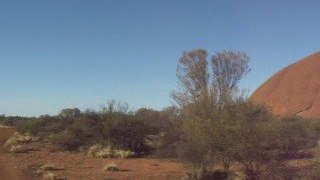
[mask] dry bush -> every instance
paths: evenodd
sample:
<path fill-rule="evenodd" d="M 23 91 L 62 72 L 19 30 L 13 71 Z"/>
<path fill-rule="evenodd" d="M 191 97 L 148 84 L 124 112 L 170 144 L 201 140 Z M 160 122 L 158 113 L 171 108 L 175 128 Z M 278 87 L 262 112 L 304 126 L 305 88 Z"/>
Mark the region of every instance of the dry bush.
<path fill-rule="evenodd" d="M 17 132 L 15 132 L 6 142 L 4 146 L 7 147 L 9 147 L 15 145 L 20 145 L 31 142 L 33 138 L 32 137 L 31 135 L 27 133 L 23 134 L 23 135 Z"/>
<path fill-rule="evenodd" d="M 91 157 L 104 158 L 112 158 L 114 154 L 113 151 L 113 149 L 109 146 L 97 145 L 98 144 L 91 146 L 88 151 L 88 155 Z"/>
<path fill-rule="evenodd" d="M 142 121 L 138 119 L 133 115 L 116 112 L 107 112 L 101 115 L 102 138 L 103 138 L 102 142 L 107 142 L 117 149 L 126 149 L 134 152 L 138 154 L 145 154 L 150 152 L 151 148 L 147 145 L 145 140 L 147 135 L 149 134 L 149 130 L 147 126 Z"/>
<path fill-rule="evenodd" d="M 135 155 L 135 153 L 127 150 L 124 150 L 114 149 L 114 157 L 127 158 L 134 157 Z"/>
<path fill-rule="evenodd" d="M 251 104 L 237 86 L 242 77 L 249 71 L 248 62 L 248 57 L 243 53 L 226 51 L 217 53 L 213 56 L 210 63 L 207 59 L 207 54 L 205 50 L 199 49 L 184 53 L 179 61 L 177 74 L 181 84 L 181 91 L 174 91 L 172 95 L 174 99 L 180 107 L 180 116 L 181 122 L 178 126 L 178 150 L 180 159 L 187 165 L 190 179 L 210 179 L 211 169 L 215 166 L 222 166 L 225 172 L 230 173 L 230 165 L 239 164 L 247 179 L 278 179 L 283 177 L 285 165 L 284 161 L 290 156 L 295 155 L 303 150 L 312 148 L 318 137 L 308 126 L 306 122 L 291 119 L 286 121 L 284 120 L 279 123 L 265 107 Z"/>
<path fill-rule="evenodd" d="M 85 144 L 86 137 L 85 139 L 83 136 L 83 134 L 77 134 L 77 131 L 64 131 L 55 134 L 51 134 L 48 138 L 49 142 L 51 142 L 57 149 L 63 151 L 63 150 L 72 151 L 78 150 L 79 148 L 80 147 Z"/>
<path fill-rule="evenodd" d="M 42 180 L 58 180 L 58 176 L 55 174 L 51 172 L 45 172 L 42 178 Z"/>
<path fill-rule="evenodd" d="M 11 147 L 10 145 L 9 152 L 14 153 L 26 153 L 30 151 L 33 151 L 34 149 L 29 147 L 25 145 L 12 145 Z"/>
<path fill-rule="evenodd" d="M 305 167 L 305 170 L 297 174 L 297 177 L 301 179 L 318 179 L 320 176 L 320 140 L 319 142 L 318 140 L 317 145 L 312 151 L 313 151 L 313 158 L 308 161 L 308 165 L 306 169 Z M 315 124 L 319 125 L 319 122 L 312 122 L 312 125 L 316 125 Z M 318 126 L 317 125 L 316 129 L 319 130 Z"/>
<path fill-rule="evenodd" d="M 120 169 L 116 163 L 109 163 L 107 164 L 103 167 L 102 171 L 105 172 L 109 171 L 114 172 L 120 171 Z"/>
<path fill-rule="evenodd" d="M 233 144 L 237 130 L 236 127 L 237 118 L 233 116 L 238 113 L 235 109 L 235 102 L 242 98 L 238 93 L 237 85 L 241 78 L 249 71 L 248 64 L 249 58 L 243 53 L 229 51 L 218 53 L 212 56 L 211 63 L 207 60 L 207 52 L 201 49 L 185 52 L 179 60 L 178 65 L 177 77 L 180 81 L 181 89 L 173 92 L 172 96 L 181 109 L 181 122 L 180 127 L 181 133 L 179 145 L 178 149 L 180 158 L 187 166 L 190 171 L 189 177 L 193 179 L 207 179 L 211 168 L 216 165 L 222 162 L 227 169 L 233 160 L 234 150 L 228 147 Z M 209 64 L 211 69 L 209 71 Z"/>
<path fill-rule="evenodd" d="M 135 155 L 135 153 L 127 150 L 124 150 L 113 148 L 110 146 L 105 146 L 98 144 L 91 146 L 88 151 L 88 155 L 91 157 L 104 158 L 127 158 L 134 157 Z"/>
<path fill-rule="evenodd" d="M 43 141 L 47 140 L 55 146 L 57 150 L 61 150 L 76 151 L 80 148 L 84 149 L 88 148 L 93 144 L 100 143 L 104 144 L 109 143 L 114 147 L 118 149 L 127 149 L 138 154 L 145 154 L 151 152 L 152 149 L 146 144 L 145 139 L 147 135 L 153 132 L 159 132 L 156 130 L 156 124 L 151 125 L 146 119 L 147 118 L 155 117 L 139 113 L 135 114 L 126 110 L 125 106 L 116 105 L 113 103 L 109 103 L 109 105 L 98 112 L 91 111 L 81 112 L 77 109 L 68 109 L 62 110 L 60 116 L 44 116 L 19 122 L 17 126 L 18 131 L 22 133 L 28 132 L 34 135 L 40 136 Z M 158 112 L 152 111 L 152 114 L 158 115 Z M 125 154 L 125 152 L 119 152 L 120 155 Z"/>
<path fill-rule="evenodd" d="M 7 125 L 0 124 L 0 128 L 12 128 L 9 126 L 5 126 Z"/>
<path fill-rule="evenodd" d="M 27 146 L 27 143 L 34 141 L 38 141 L 38 138 L 36 138 L 27 133 L 26 133 L 22 135 L 17 132 L 16 132 L 8 139 L 4 145 L 9 151 L 9 152 L 14 153 L 25 153 L 34 150 L 33 148 Z"/>

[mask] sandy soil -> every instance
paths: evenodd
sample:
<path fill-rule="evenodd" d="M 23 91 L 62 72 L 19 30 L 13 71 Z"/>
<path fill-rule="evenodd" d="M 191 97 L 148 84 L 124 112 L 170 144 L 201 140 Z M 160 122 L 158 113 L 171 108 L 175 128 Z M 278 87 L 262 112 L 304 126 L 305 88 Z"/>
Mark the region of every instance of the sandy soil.
<path fill-rule="evenodd" d="M 181 164 L 168 160 L 164 160 L 149 158 L 116 159 L 104 159 L 92 158 L 83 153 L 57 152 L 52 152 L 48 150 L 46 145 L 39 143 L 32 143 L 28 145 L 36 149 L 35 151 L 17 154 L 7 152 L 3 147 L 3 145 L 8 138 L 14 133 L 14 129 L 4 129 L 0 128 L 0 180 L 42 180 L 43 174 L 36 173 L 42 165 L 48 164 L 52 164 L 56 167 L 63 168 L 60 170 L 50 171 L 56 175 L 61 180 L 170 180 L 181 179 L 185 172 L 185 170 Z M 290 167 L 287 173 L 290 176 L 299 172 L 303 172 L 309 168 L 308 164 L 310 160 L 306 159 L 302 159 L 298 160 L 292 160 L 288 161 Z M 121 171 L 117 172 L 103 172 L 102 169 L 107 163 L 113 163 L 117 164 Z"/>
<path fill-rule="evenodd" d="M 58 167 L 63 167 L 63 170 L 53 171 L 52 172 L 57 175 L 59 179 L 78 180 L 124 180 L 128 179 L 141 180 L 161 180 L 180 179 L 184 172 L 182 165 L 171 161 L 148 158 L 118 159 L 101 159 L 91 158 L 83 153 L 51 152 L 44 148 L 38 147 L 36 143 L 34 146 L 39 149 L 28 153 L 14 154 L 6 152 L 3 148 L 1 148 L 0 157 L 0 180 L 22 180 L 41 179 L 43 175 L 38 175 L 34 173 L 42 164 L 53 164 Z M 103 172 L 102 169 L 107 163 L 116 163 L 121 170 L 120 172 Z M 8 137 L 13 133 L 13 129 L 0 129 L 0 143 L 3 144 Z"/>
<path fill-rule="evenodd" d="M 6 155 L 8 154 L 4 148 L 3 149 L 3 145 L 6 141 L 14 132 L 14 130 L 10 128 L 1 128 L 0 131 L 0 179 L 7 180 L 30 180 L 33 178 L 32 177 L 27 168 L 19 166 L 20 163 L 14 164 L 16 163 L 11 162 Z"/>

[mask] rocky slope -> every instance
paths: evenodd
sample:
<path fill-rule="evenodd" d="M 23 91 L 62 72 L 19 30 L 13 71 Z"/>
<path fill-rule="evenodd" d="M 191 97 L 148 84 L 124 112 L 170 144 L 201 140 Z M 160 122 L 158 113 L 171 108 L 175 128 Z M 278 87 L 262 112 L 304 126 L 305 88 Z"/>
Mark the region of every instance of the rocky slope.
<path fill-rule="evenodd" d="M 281 70 L 274 75 L 255 91 L 249 99 L 255 103 L 262 103 L 267 105 L 277 115 L 298 115 L 309 118 L 315 118 L 320 117 L 320 52 L 317 52 Z"/>

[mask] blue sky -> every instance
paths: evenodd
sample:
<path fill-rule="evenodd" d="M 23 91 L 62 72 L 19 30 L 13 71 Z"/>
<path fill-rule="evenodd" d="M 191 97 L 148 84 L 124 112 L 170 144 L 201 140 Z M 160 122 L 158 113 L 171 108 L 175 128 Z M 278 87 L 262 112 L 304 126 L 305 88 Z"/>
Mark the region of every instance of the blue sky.
<path fill-rule="evenodd" d="M 252 70 L 240 85 L 252 91 L 278 70 L 320 49 L 320 16 L 319 11 L 320 1 L 267 0 L 263 1 L 251 0 L 125 0 L 0 0 L 0 79 L 1 83 L 0 98 L 0 114 L 28 116 L 37 116 L 43 114 L 56 114 L 63 108 L 69 107 L 90 108 L 98 108 L 110 98 L 129 103 L 132 108 L 147 107 L 158 109 L 170 105 L 170 91 L 177 87 L 176 72 L 176 64 L 183 51 L 191 50 L 195 48 L 206 48 L 210 54 L 222 50 L 236 50 L 246 52 L 251 58 L 250 66 Z"/>

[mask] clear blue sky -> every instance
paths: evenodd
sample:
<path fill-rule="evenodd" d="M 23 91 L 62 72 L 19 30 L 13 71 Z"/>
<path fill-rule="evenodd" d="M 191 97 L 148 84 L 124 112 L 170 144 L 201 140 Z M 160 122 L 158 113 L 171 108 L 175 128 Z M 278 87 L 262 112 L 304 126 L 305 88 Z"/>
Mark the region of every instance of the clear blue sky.
<path fill-rule="evenodd" d="M 251 72 L 242 83 L 242 86 L 252 91 L 278 70 L 299 59 L 320 49 L 320 16 L 319 11 L 320 1 L 283 0 L 268 0 L 262 1 L 252 0 L 93 0 L 0 0 L 0 79 L 1 83 L 0 98 L 0 114 L 28 116 L 37 116 L 43 114 L 56 114 L 64 107 L 98 108 L 109 99 L 114 99 L 129 103 L 133 108 L 146 107 L 160 109 L 170 104 L 169 92 L 177 87 L 176 72 L 176 63 L 183 51 L 199 48 L 206 48 L 210 54 L 222 50 L 234 50 L 245 51 L 251 58 Z"/>

